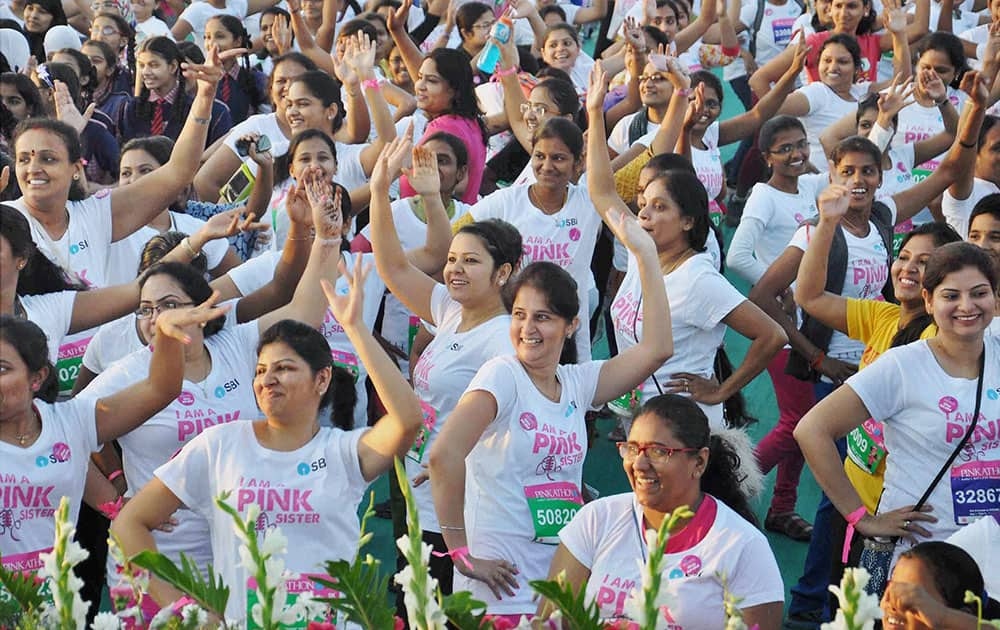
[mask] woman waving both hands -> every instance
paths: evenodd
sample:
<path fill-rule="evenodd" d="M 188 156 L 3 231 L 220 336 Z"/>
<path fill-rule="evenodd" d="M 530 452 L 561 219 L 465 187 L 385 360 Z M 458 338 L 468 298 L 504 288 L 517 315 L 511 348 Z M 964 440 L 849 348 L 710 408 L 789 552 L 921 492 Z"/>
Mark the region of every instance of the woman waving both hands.
<path fill-rule="evenodd" d="M 571 335 L 580 324 L 576 283 L 563 268 L 549 262 L 531 263 L 515 277 L 512 288 L 513 304 L 509 335 L 516 354 L 492 358 L 480 369 L 464 393 L 430 452 L 430 475 L 432 492 L 442 534 L 456 565 L 455 586 L 486 602 L 488 613 L 517 619 L 536 610 L 528 582 L 546 577 L 559 531 L 582 504 L 581 488 L 586 434 L 585 413 L 633 389 L 669 358 L 673 352 L 669 309 L 653 241 L 619 199 L 609 210 L 609 226 L 637 259 L 645 296 L 642 318 L 659 323 L 637 344 L 609 360 L 563 365 L 560 359 L 565 348 L 572 349 Z"/>

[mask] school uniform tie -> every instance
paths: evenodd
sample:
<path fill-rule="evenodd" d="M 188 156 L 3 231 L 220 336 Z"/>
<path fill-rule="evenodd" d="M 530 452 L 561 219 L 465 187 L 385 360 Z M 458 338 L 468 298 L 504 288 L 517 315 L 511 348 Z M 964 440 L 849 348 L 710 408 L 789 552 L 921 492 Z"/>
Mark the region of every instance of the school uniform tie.
<path fill-rule="evenodd" d="M 162 99 L 157 99 L 154 104 L 154 109 L 151 126 L 151 135 L 163 135 L 165 128 L 164 104 Z"/>
<path fill-rule="evenodd" d="M 228 104 L 230 98 L 231 92 L 231 76 L 227 74 L 223 76 L 221 84 L 221 100 Z"/>

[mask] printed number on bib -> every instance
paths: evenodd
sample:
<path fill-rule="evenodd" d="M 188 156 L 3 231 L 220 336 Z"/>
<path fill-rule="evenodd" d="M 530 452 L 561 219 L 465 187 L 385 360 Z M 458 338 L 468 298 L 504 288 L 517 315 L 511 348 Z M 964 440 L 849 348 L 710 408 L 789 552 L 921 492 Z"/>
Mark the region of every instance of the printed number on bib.
<path fill-rule="evenodd" d="M 955 523 L 959 525 L 966 525 L 980 518 L 1000 512 L 1000 459 L 991 461 L 974 461 L 953 467 L 951 471 L 951 483 Z"/>
<path fill-rule="evenodd" d="M 524 492 L 530 509 L 535 535 L 535 541 L 547 544 L 559 544 L 558 534 L 565 525 L 570 522 L 583 504 L 582 496 L 578 487 L 570 482 L 554 482 L 524 487 Z"/>
<path fill-rule="evenodd" d="M 63 344 L 59 349 L 56 368 L 60 394 L 67 394 L 72 391 L 82 365 L 82 359 L 91 339 L 90 337 Z"/>
<path fill-rule="evenodd" d="M 855 429 L 850 432 L 847 439 L 848 455 L 855 464 L 870 474 L 874 475 L 887 454 L 882 437 L 882 424 L 868 418 L 862 426 Z"/>

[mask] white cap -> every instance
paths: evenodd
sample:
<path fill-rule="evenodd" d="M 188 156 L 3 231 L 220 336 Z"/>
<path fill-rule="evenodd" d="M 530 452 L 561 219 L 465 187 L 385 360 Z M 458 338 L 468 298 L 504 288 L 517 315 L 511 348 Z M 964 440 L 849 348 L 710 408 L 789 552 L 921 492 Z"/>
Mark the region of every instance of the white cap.
<path fill-rule="evenodd" d="M 21 33 L 13 29 L 0 29 L 0 51 L 6 58 L 12 70 L 16 72 L 19 72 L 26 67 L 30 53 L 28 42 Z"/>
<path fill-rule="evenodd" d="M 55 52 L 65 48 L 71 48 L 79 51 L 83 45 L 79 34 L 71 27 L 67 25 L 57 25 L 50 28 L 46 33 L 44 40 L 44 49 L 47 57 Z"/>

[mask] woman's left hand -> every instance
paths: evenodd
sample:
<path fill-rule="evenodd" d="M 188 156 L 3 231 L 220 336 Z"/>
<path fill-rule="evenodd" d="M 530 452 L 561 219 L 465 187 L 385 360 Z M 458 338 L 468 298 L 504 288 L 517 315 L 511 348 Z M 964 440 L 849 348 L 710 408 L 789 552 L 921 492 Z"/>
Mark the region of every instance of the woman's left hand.
<path fill-rule="evenodd" d="M 332 312 L 338 323 L 345 328 L 356 326 L 364 327 L 363 313 L 364 299 L 364 287 L 368 276 L 371 271 L 371 265 L 365 265 L 358 256 L 352 273 L 348 274 L 343 260 L 338 264 L 341 275 L 345 277 L 348 283 L 348 290 L 346 295 L 339 295 L 334 286 L 325 279 L 321 280 L 321 285 Z"/>
<path fill-rule="evenodd" d="M 616 207 L 611 207 L 608 212 L 608 226 L 621 243 L 638 258 L 645 253 L 656 254 L 656 246 L 650 235 L 640 227 L 638 221 L 631 213 Z"/>
<path fill-rule="evenodd" d="M 926 68 L 919 71 L 917 81 L 921 89 L 926 96 L 937 102 L 947 96 L 947 89 L 941 78 L 933 69 Z"/>
<path fill-rule="evenodd" d="M 898 34 L 905 32 L 907 25 L 907 15 L 899 0 L 886 0 L 884 3 L 884 10 L 882 20 L 884 25 L 890 32 Z"/>
<path fill-rule="evenodd" d="M 721 387 L 716 378 L 708 379 L 692 373 L 680 372 L 671 374 L 671 380 L 664 384 L 664 393 L 681 394 L 688 394 L 692 400 L 708 405 L 713 405 L 725 402 L 719 394 Z"/>
<path fill-rule="evenodd" d="M 604 69 L 602 61 L 598 60 L 593 65 L 590 75 L 590 80 L 586 96 L 586 105 L 588 112 L 599 112 L 603 115 L 604 100 L 607 93 L 609 79 Z"/>
<path fill-rule="evenodd" d="M 54 83 L 53 98 L 58 119 L 74 128 L 78 133 L 82 133 L 90 119 L 96 107 L 94 103 L 89 104 L 84 113 L 81 113 L 74 102 L 66 85 L 61 81 L 56 80 Z"/>
<path fill-rule="evenodd" d="M 440 195 L 440 177 L 436 155 L 432 150 L 422 146 L 412 148 L 412 167 L 407 173 L 408 181 L 416 193 L 422 196 Z"/>
<path fill-rule="evenodd" d="M 366 34 L 360 31 L 348 41 L 344 56 L 344 60 L 351 68 L 360 80 L 366 80 L 374 77 L 374 65 L 375 61 L 376 47 Z"/>
<path fill-rule="evenodd" d="M 318 240 L 339 244 L 343 237 L 343 228 L 344 218 L 341 212 L 341 193 L 339 187 L 335 192 L 331 182 L 319 168 L 309 169 L 304 178 L 304 188 L 311 210 L 314 228 Z"/>
<path fill-rule="evenodd" d="M 199 94 L 214 96 L 218 85 L 222 78 L 224 71 L 222 62 L 227 59 L 234 58 L 249 52 L 246 48 L 231 49 L 221 53 L 215 46 L 208 46 L 206 52 L 206 59 L 204 64 L 181 63 L 181 69 L 186 80 L 197 82 Z"/>

